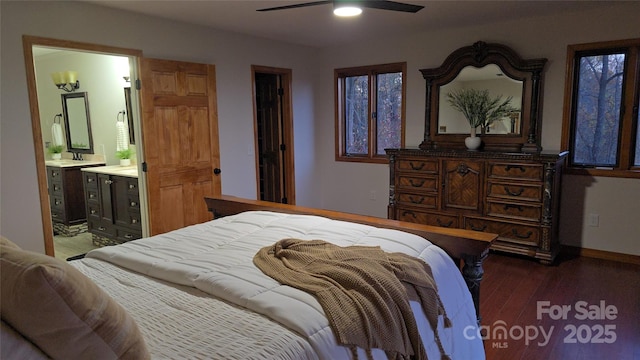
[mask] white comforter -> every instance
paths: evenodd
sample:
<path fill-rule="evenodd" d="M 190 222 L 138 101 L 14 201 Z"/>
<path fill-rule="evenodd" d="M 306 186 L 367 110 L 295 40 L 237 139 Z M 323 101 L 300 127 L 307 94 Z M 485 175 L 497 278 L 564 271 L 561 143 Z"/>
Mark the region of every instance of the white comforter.
<path fill-rule="evenodd" d="M 122 245 L 103 248 L 89 252 L 84 265 L 77 266 L 82 269 L 99 259 L 142 274 L 181 286 L 193 287 L 235 305 L 246 308 L 269 318 L 307 340 L 320 359 L 350 359 L 350 352 L 337 344 L 321 307 L 314 297 L 302 291 L 280 284 L 264 274 L 253 265 L 252 258 L 260 248 L 270 245 L 283 238 L 320 239 L 342 246 L 357 245 L 378 245 L 386 251 L 401 252 L 421 258 L 430 264 L 442 300 L 454 327 L 445 329 L 440 316 L 438 330 L 446 352 L 453 359 L 484 359 L 484 350 L 481 340 L 470 340 L 465 337 L 465 327 L 475 325 L 475 312 L 470 294 L 455 264 L 441 249 L 420 237 L 403 232 L 332 220 L 316 216 L 296 215 L 259 211 L 254 211 L 227 217 L 160 235 L 130 242 Z M 440 353 L 434 341 L 434 336 L 418 303 L 412 305 L 429 359 L 440 359 Z M 292 358 L 315 358 L 301 345 L 301 353 Z M 386 358 L 382 351 L 377 351 L 373 354 L 377 360 Z"/>

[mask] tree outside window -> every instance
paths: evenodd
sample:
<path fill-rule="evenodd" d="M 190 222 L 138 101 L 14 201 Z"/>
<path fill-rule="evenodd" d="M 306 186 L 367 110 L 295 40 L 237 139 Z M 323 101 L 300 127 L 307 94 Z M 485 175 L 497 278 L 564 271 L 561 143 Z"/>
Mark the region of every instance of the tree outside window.
<path fill-rule="evenodd" d="M 406 63 L 397 63 L 335 70 L 334 74 L 336 85 L 336 159 L 342 161 L 387 162 L 384 149 L 401 147 L 405 144 L 403 139 L 404 129 Z"/>
<path fill-rule="evenodd" d="M 569 173 L 597 175 L 602 176 L 640 177 L 640 130 L 638 126 L 638 104 L 640 96 L 639 59 L 640 39 L 601 43 L 573 45 L 568 46 L 568 60 L 567 86 L 565 94 L 565 113 L 563 127 L 562 148 L 570 150 Z"/>

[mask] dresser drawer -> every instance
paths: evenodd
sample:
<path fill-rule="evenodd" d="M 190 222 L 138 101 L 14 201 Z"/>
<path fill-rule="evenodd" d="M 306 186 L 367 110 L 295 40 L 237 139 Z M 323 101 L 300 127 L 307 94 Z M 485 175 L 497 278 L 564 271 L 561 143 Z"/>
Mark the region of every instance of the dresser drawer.
<path fill-rule="evenodd" d="M 106 224 L 98 220 L 97 221 L 90 218 L 88 220 L 88 228 L 91 232 L 101 236 L 110 237 L 116 237 L 116 227 L 111 224 Z"/>
<path fill-rule="evenodd" d="M 397 160 L 397 166 L 398 170 L 403 171 L 413 171 L 422 173 L 427 174 L 438 174 L 438 161 L 432 161 L 421 159 L 405 158 Z"/>
<path fill-rule="evenodd" d="M 137 195 L 139 193 L 138 184 L 138 179 L 136 178 L 128 178 L 127 176 L 126 181 L 127 193 L 129 194 L 133 194 Z"/>
<path fill-rule="evenodd" d="M 457 228 L 459 225 L 458 216 L 438 213 L 425 212 L 401 207 L 397 209 L 397 220 L 428 225 L 451 228 Z"/>
<path fill-rule="evenodd" d="M 488 181 L 487 190 L 487 196 L 506 199 L 538 202 L 542 201 L 542 184 L 535 184 L 520 182 L 521 183 L 509 182 L 504 182 Z"/>
<path fill-rule="evenodd" d="M 132 231 L 128 229 L 123 229 L 117 228 L 116 231 L 116 240 L 121 243 L 142 238 L 142 236 L 141 232 L 136 231 Z"/>
<path fill-rule="evenodd" d="M 128 201 L 129 211 L 131 212 L 135 212 L 139 213 L 140 211 L 139 197 L 137 194 L 133 194 L 128 196 Z"/>
<path fill-rule="evenodd" d="M 64 211 L 52 208 L 51 211 L 51 216 L 53 221 L 56 222 L 60 222 L 64 223 L 66 220 L 65 212 Z"/>
<path fill-rule="evenodd" d="M 64 193 L 62 183 L 58 181 L 54 181 L 50 183 L 49 186 L 50 195 L 55 196 L 63 196 Z"/>
<path fill-rule="evenodd" d="M 537 247 L 540 245 L 541 231 L 539 227 L 515 223 L 490 220 L 483 218 L 464 217 L 464 229 L 478 231 L 489 232 L 499 234 L 498 240 L 524 245 Z"/>
<path fill-rule="evenodd" d="M 424 194 L 402 193 L 398 194 L 397 202 L 400 204 L 423 207 L 429 209 L 437 209 L 437 194 Z"/>
<path fill-rule="evenodd" d="M 50 196 L 50 200 L 51 210 L 56 210 L 62 212 L 64 212 L 65 209 L 64 204 L 64 198 L 61 196 Z"/>
<path fill-rule="evenodd" d="M 496 201 L 492 200 L 487 200 L 487 204 L 486 215 L 504 218 L 537 222 L 541 222 L 541 208 L 540 204 L 511 202 Z"/>
<path fill-rule="evenodd" d="M 489 179 L 494 178 L 509 179 L 533 181 L 543 181 L 543 166 L 540 164 L 492 162 L 489 165 L 489 170 L 488 175 Z"/>
<path fill-rule="evenodd" d="M 99 195 L 97 187 L 96 189 L 85 189 L 86 197 L 87 202 L 90 203 L 95 203 L 95 204 L 99 203 Z"/>
<path fill-rule="evenodd" d="M 87 214 L 88 218 L 92 218 L 98 220 L 100 219 L 100 212 L 99 207 L 100 209 L 99 203 L 95 202 L 88 202 L 87 205 Z"/>
<path fill-rule="evenodd" d="M 83 177 L 84 187 L 87 189 L 93 189 L 97 188 L 98 179 L 98 175 L 97 173 L 89 172 L 83 172 Z"/>
<path fill-rule="evenodd" d="M 51 180 L 55 181 L 56 180 L 62 181 L 62 169 L 59 167 L 48 166 L 50 167 L 47 167 L 47 177 Z"/>
<path fill-rule="evenodd" d="M 438 181 L 436 177 L 430 177 L 410 176 L 402 175 L 398 177 L 397 190 L 409 190 L 418 191 L 416 190 L 435 192 L 438 188 Z"/>

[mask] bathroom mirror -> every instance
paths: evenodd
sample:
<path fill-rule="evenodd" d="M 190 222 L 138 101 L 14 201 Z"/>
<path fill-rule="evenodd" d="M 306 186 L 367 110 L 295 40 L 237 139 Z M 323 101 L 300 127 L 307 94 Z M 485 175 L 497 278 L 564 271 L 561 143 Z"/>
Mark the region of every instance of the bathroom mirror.
<path fill-rule="evenodd" d="M 547 59 L 538 59 L 524 60 L 507 46 L 496 44 L 489 44 L 479 41 L 472 45 L 460 48 L 449 55 L 440 67 L 420 70 L 426 83 L 425 128 L 424 138 L 419 148 L 426 149 L 465 149 L 464 138 L 469 136 L 470 128 L 468 123 L 459 111 L 453 109 L 447 100 L 447 93 L 465 88 L 472 88 L 480 90 L 488 90 L 491 97 L 512 98 L 510 105 L 517 110 L 484 129 L 480 129 L 484 151 L 526 152 L 531 153 L 541 151 L 540 142 L 540 127 L 542 80 L 542 72 Z"/>
<path fill-rule="evenodd" d="M 129 141 L 130 144 L 135 144 L 133 117 L 131 101 L 131 87 L 125 87 L 124 90 L 126 109 L 126 113 L 125 115 L 128 121 Z"/>
<path fill-rule="evenodd" d="M 92 138 L 90 118 L 88 98 L 86 92 L 81 92 L 77 93 L 61 94 L 62 99 L 63 115 L 66 131 L 67 147 L 67 151 L 74 153 L 84 153 L 93 154 L 93 142 Z"/>

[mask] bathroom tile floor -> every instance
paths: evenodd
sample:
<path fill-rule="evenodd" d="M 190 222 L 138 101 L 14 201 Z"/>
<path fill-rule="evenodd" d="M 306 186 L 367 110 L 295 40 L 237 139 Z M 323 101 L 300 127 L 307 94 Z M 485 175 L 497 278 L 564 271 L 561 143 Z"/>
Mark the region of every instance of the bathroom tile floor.
<path fill-rule="evenodd" d="M 70 237 L 57 235 L 54 236 L 54 241 L 55 257 L 64 260 L 72 256 L 83 254 L 98 247 L 92 244 L 92 237 L 91 233 L 86 232 L 78 235 Z"/>

